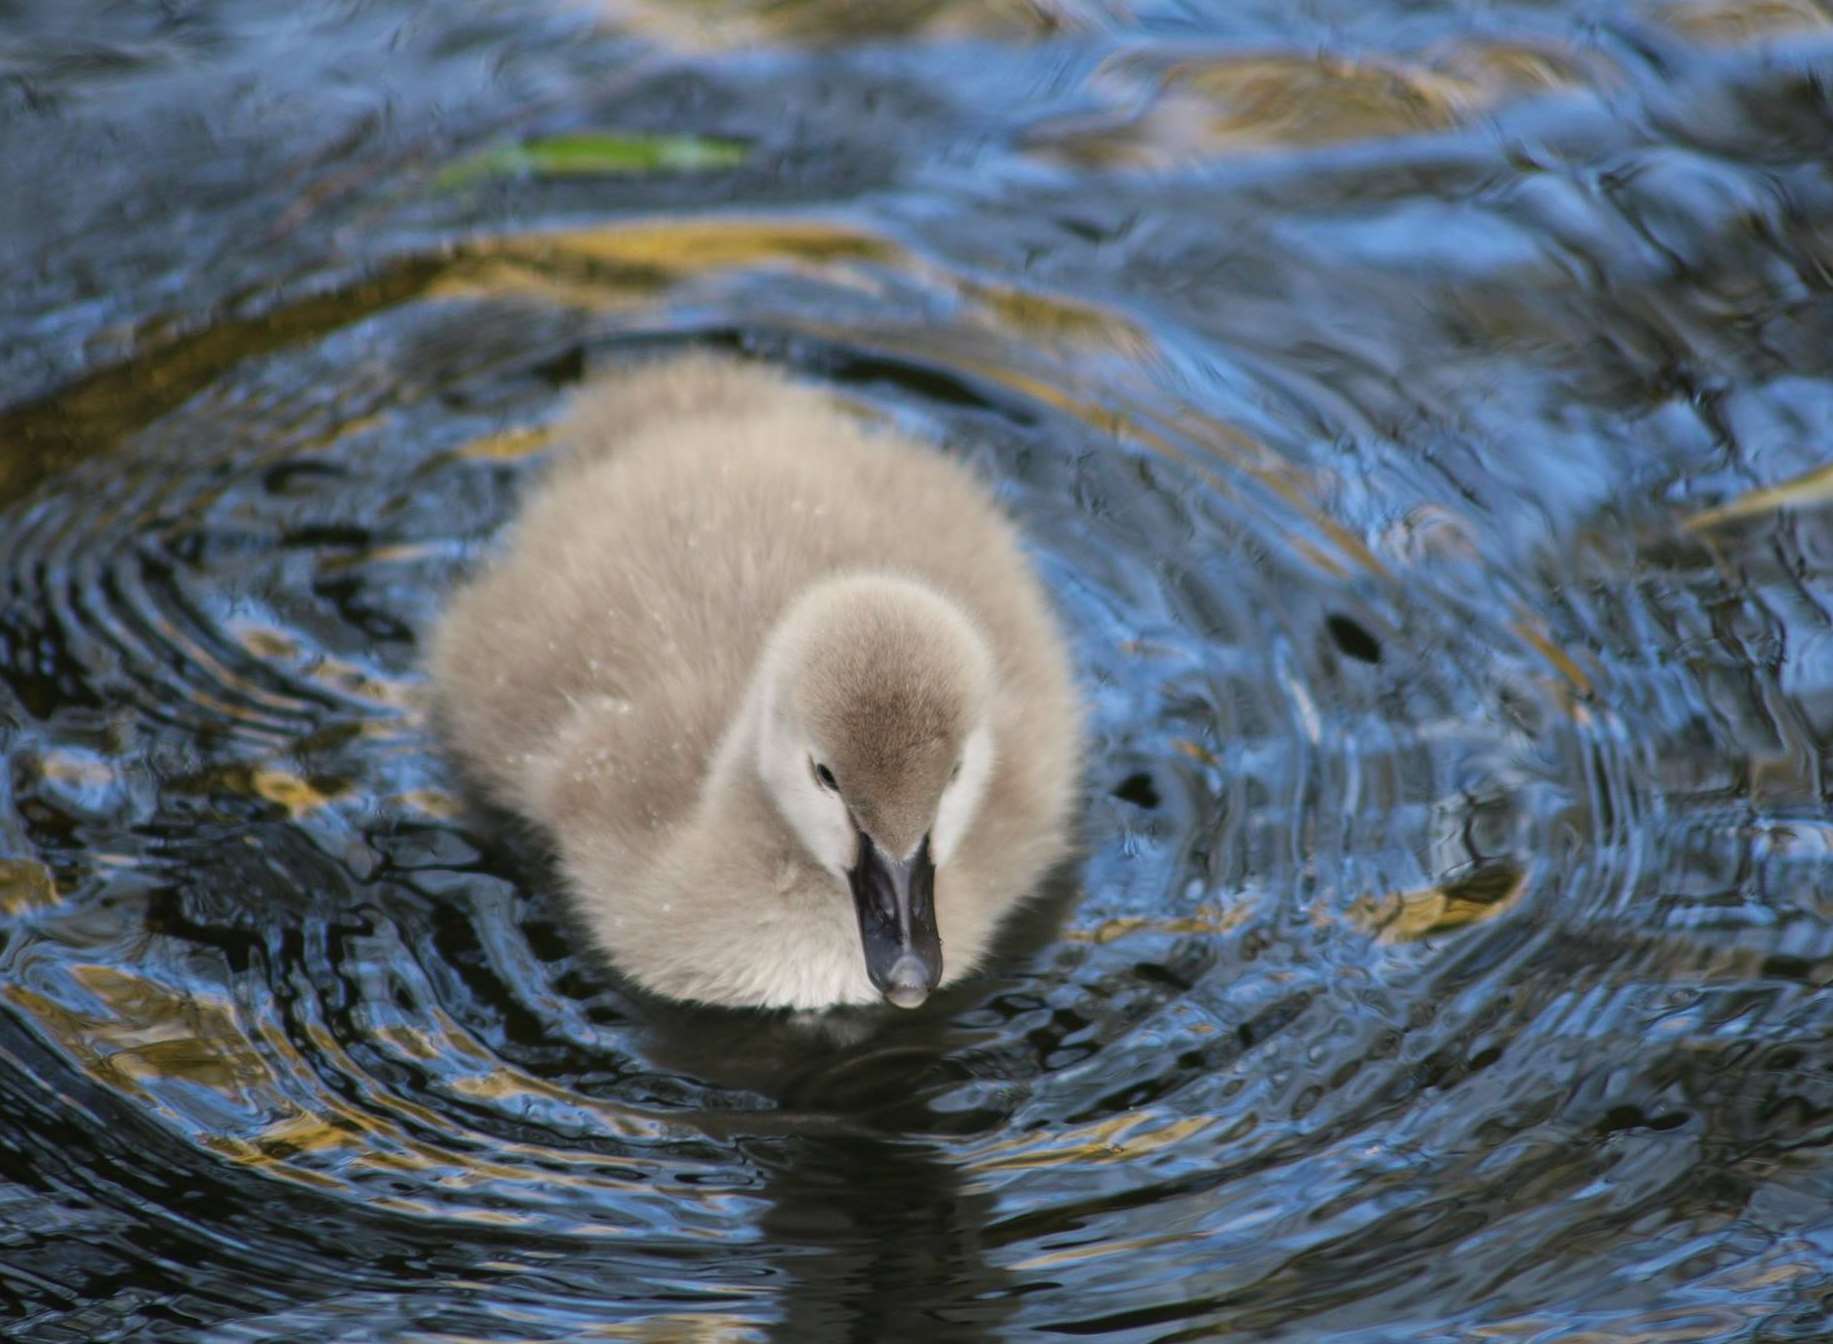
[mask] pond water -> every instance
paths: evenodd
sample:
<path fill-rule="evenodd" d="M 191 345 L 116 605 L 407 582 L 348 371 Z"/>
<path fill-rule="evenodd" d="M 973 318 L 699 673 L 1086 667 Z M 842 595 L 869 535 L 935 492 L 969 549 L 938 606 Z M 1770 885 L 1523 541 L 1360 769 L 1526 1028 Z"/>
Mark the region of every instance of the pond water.
<path fill-rule="evenodd" d="M 0 21 L 0 1267 L 0 1331 L 23 1340 L 1772 1340 L 1833 1338 L 1833 511 L 1833 12 L 1819 3 L 1095 0 L 607 0 L 603 5 L 4 1 Z M 538 471 L 565 391 L 600 366 L 693 344 L 779 362 L 983 470 L 1024 527 L 1071 635 L 1094 722 L 1083 857 L 1051 887 L 996 969 L 911 1015 L 857 1013 L 824 1029 L 640 1000 L 572 942 L 541 843 L 466 801 L 428 728 L 419 637 Z"/>

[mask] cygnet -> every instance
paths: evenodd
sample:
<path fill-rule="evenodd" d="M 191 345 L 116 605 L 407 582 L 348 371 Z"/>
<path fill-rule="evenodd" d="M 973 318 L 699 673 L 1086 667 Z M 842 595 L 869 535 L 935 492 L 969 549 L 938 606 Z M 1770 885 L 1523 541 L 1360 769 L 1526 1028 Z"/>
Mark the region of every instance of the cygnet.
<path fill-rule="evenodd" d="M 584 925 L 618 968 L 660 995 L 715 1004 L 809 1010 L 881 1000 L 911 1008 L 982 962 L 999 923 L 1067 852 L 1080 757 L 1081 713 L 1065 645 L 1013 528 L 974 473 L 933 449 L 851 417 L 831 397 L 761 366 L 697 354 L 620 372 L 585 388 L 560 426 L 561 459 L 531 496 L 499 555 L 455 594 L 431 638 L 430 669 L 442 728 L 461 762 L 495 801 L 532 821 L 554 840 L 567 889 Z"/>

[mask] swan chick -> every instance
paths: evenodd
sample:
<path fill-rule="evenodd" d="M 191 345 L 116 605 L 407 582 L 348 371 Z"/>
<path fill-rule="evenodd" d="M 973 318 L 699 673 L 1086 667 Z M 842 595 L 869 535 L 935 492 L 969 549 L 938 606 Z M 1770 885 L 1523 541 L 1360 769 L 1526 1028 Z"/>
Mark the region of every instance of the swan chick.
<path fill-rule="evenodd" d="M 880 1001 L 911 1008 L 981 963 L 1001 920 L 1068 851 L 1070 809 L 1080 761 L 1081 713 L 1062 640 L 1012 527 L 970 470 L 892 432 L 868 432 L 828 397 L 761 367 L 693 355 L 615 375 L 581 392 L 559 434 L 570 449 L 531 496 L 501 553 L 455 595 L 432 634 L 429 664 L 440 721 L 458 758 L 491 796 L 553 837 L 571 905 L 598 946 L 637 983 L 666 996 L 718 1004 L 807 1010 Z"/>

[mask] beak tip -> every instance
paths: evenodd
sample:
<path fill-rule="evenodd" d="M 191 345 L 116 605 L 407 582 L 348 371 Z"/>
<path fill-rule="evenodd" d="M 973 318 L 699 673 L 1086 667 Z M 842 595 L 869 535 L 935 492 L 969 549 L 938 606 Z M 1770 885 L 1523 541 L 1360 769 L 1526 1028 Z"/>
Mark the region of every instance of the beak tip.
<path fill-rule="evenodd" d="M 907 954 L 898 959 L 887 975 L 881 989 L 884 998 L 893 1005 L 906 1009 L 914 1009 L 924 1004 L 934 985 L 928 969 L 918 957 Z"/>

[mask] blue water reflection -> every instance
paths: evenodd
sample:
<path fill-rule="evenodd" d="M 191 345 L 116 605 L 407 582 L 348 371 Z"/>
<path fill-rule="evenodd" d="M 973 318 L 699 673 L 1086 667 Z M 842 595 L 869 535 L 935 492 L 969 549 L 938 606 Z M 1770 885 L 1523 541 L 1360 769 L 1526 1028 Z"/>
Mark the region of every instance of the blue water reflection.
<path fill-rule="evenodd" d="M 23 0 L 3 7 L 0 422 L 0 1326 L 11 1339 L 873 1339 L 1784 1340 L 1827 1336 L 1833 813 L 1829 811 L 1833 190 L 1826 171 L 1833 20 L 1819 4 L 1186 4 L 608 0 L 601 6 L 202 3 L 141 13 Z M 580 950 L 541 844 L 461 793 L 428 725 L 418 637 L 537 473 L 564 392 L 604 364 L 695 343 L 782 363 L 983 470 L 1023 526 L 1073 637 L 1094 720 L 1083 857 L 1047 891 L 995 970 L 915 1015 L 843 1014 L 821 1025 L 648 1002 Z M 494 148 L 577 132 L 738 142 L 741 160 L 649 169 L 452 172 Z"/>

